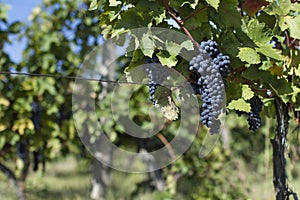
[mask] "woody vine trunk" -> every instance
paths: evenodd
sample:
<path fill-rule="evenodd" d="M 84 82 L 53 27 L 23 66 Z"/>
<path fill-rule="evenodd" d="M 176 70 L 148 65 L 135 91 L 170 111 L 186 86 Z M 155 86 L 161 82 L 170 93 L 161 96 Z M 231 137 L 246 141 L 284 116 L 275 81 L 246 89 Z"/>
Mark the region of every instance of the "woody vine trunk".
<path fill-rule="evenodd" d="M 276 96 L 275 99 L 275 104 L 277 121 L 276 132 L 274 137 L 271 141 L 273 149 L 273 182 L 275 191 L 276 199 L 277 200 L 284 200 L 289 199 L 289 193 L 286 181 L 287 180 L 286 169 L 285 149 L 286 139 L 288 133 L 289 119 L 288 109 L 288 105 L 283 102 L 280 98 L 281 97 Z"/>

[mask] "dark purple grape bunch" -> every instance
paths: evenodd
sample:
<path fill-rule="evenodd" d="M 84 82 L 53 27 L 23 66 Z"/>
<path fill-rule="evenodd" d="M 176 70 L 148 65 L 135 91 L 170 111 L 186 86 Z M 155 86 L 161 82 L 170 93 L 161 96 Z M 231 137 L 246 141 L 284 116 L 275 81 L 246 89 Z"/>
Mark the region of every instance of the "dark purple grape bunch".
<path fill-rule="evenodd" d="M 146 65 L 144 66 L 144 70 L 147 76 L 148 80 L 149 95 L 149 99 L 152 103 L 154 105 L 156 104 L 155 93 L 157 86 L 161 85 L 163 82 L 163 81 L 167 79 L 169 72 L 168 74 L 168 69 L 160 64 L 158 59 L 157 56 L 152 57 L 154 58 L 150 58 L 146 60 Z"/>
<path fill-rule="evenodd" d="M 200 118 L 201 123 L 207 126 L 212 134 L 218 132 L 221 124 L 219 118 L 220 114 L 223 112 L 224 98 L 224 90 L 225 86 L 224 82 L 224 78 L 228 76 L 229 70 L 229 57 L 224 55 L 218 50 L 216 42 L 209 40 L 201 42 L 198 55 L 192 58 L 189 69 L 192 71 L 193 75 L 197 75 L 198 81 L 196 84 L 192 82 L 192 86 L 194 90 L 196 90 L 195 94 L 200 93 L 202 100 L 202 110 Z M 191 77 L 195 78 L 194 76 Z M 197 88 L 194 87 L 197 86 Z"/>
<path fill-rule="evenodd" d="M 261 125 L 261 120 L 260 113 L 262 110 L 263 103 L 261 99 L 257 96 L 255 96 L 250 99 L 250 103 L 251 109 L 249 113 L 248 114 L 248 118 L 249 130 L 253 130 L 254 131 L 258 129 Z"/>

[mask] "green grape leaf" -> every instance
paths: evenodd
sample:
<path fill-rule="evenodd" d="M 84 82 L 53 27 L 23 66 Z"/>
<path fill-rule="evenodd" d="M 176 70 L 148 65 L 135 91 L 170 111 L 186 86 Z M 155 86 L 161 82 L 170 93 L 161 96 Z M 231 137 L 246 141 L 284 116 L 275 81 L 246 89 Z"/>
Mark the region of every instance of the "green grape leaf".
<path fill-rule="evenodd" d="M 294 38 L 300 39 L 300 15 L 299 15 L 295 17 L 287 16 L 284 17 L 284 21 L 287 25 L 289 29 L 290 33 L 290 36 Z"/>
<path fill-rule="evenodd" d="M 4 146 L 6 142 L 6 138 L 4 137 L 0 137 L 0 148 L 1 150 Z"/>
<path fill-rule="evenodd" d="M 295 72 L 295 76 L 296 76 L 300 77 L 300 63 L 297 68 L 296 66 L 295 70 L 294 68 Z"/>
<path fill-rule="evenodd" d="M 122 1 L 114 0 L 109 0 L 109 6 L 111 7 L 115 7 L 122 4 Z"/>
<path fill-rule="evenodd" d="M 215 9 L 218 10 L 219 5 L 220 1 L 221 0 L 206 0 L 207 3 Z"/>
<path fill-rule="evenodd" d="M 242 95 L 242 89 L 241 84 L 235 82 L 231 82 L 227 84 L 226 90 L 226 94 L 228 102 L 232 101 L 230 100 L 235 100 L 239 99 Z"/>
<path fill-rule="evenodd" d="M 291 82 L 290 84 L 285 78 L 280 79 L 274 78 L 268 81 L 268 82 L 270 86 L 277 94 L 278 95 L 283 95 L 288 94 L 293 92 L 293 90 L 291 86 Z"/>
<path fill-rule="evenodd" d="M 246 100 L 239 98 L 241 99 L 236 100 L 232 100 L 228 105 L 227 108 L 231 110 L 237 110 L 246 112 L 250 112 L 251 108 L 250 104 L 245 101 Z"/>
<path fill-rule="evenodd" d="M 293 92 L 289 95 L 293 96 L 291 98 L 292 102 L 296 103 L 297 101 L 297 97 L 299 93 L 300 95 L 300 88 L 296 87 L 297 86 L 292 86 Z"/>
<path fill-rule="evenodd" d="M 178 61 L 176 57 L 177 56 L 171 55 L 169 54 L 161 51 L 160 52 L 156 54 L 161 64 L 164 65 L 171 67 L 175 66 L 176 65 Z"/>
<path fill-rule="evenodd" d="M 261 66 L 258 68 L 261 70 L 268 70 L 273 66 L 270 60 L 265 60 L 267 61 L 263 61 Z"/>
<path fill-rule="evenodd" d="M 120 19 L 117 21 L 114 28 L 119 29 L 123 29 L 121 28 L 127 29 L 131 29 L 136 28 L 140 26 L 144 26 L 146 27 L 147 25 L 143 19 L 142 18 L 142 14 L 137 11 L 137 10 L 133 8 L 128 10 L 125 12 L 121 12 L 123 13 L 119 14 Z"/>
<path fill-rule="evenodd" d="M 191 51 L 192 50 L 194 49 L 192 41 L 188 40 L 185 41 L 180 44 L 176 43 L 172 41 L 168 41 L 168 39 L 165 43 L 165 46 L 166 50 L 170 55 L 175 56 L 179 55 L 180 51 L 181 53 L 182 48 L 184 48 Z"/>
<path fill-rule="evenodd" d="M 243 85 L 242 88 L 242 97 L 246 100 L 247 100 L 251 99 L 254 95 L 254 93 L 248 85 Z"/>
<path fill-rule="evenodd" d="M 92 0 L 92 2 L 91 2 L 89 7 L 89 11 L 96 10 L 98 7 L 98 2 L 97 1 L 99 0 Z"/>
<path fill-rule="evenodd" d="M 231 27 L 229 26 L 240 28 L 241 26 L 241 16 L 239 12 L 238 11 L 237 7 L 239 3 L 237 0 L 221 0 L 220 3 L 218 10 L 219 14 L 219 20 L 224 24 L 226 24 L 226 26 Z M 230 15 L 227 14 L 230 13 Z"/>
<path fill-rule="evenodd" d="M 164 10 L 159 14 L 158 13 L 155 17 L 154 15 L 153 18 L 155 22 L 156 25 L 162 23 L 164 20 L 166 16 L 166 14 Z"/>
<path fill-rule="evenodd" d="M 273 1 L 264 11 L 270 15 L 278 15 L 282 16 L 287 15 L 292 8 L 293 7 L 292 3 L 288 0 L 275 0 L 277 1 Z"/>
<path fill-rule="evenodd" d="M 239 4 L 237 0 L 229 0 L 225 1 L 220 1 L 220 3 L 218 7 L 218 11 L 216 11 L 212 14 L 214 19 L 214 21 L 215 23 L 221 25 L 219 26 L 231 27 L 235 27 L 238 29 L 240 29 L 241 25 L 241 16 L 237 8 L 238 4 Z M 229 12 L 230 14 L 230 15 L 228 14 Z"/>
<path fill-rule="evenodd" d="M 258 52 L 264 55 L 277 60 L 284 60 L 284 58 L 281 54 L 281 50 L 276 49 L 272 48 L 272 45 L 270 44 L 265 44 L 263 45 L 262 45 L 256 48 L 257 52 Z"/>
<path fill-rule="evenodd" d="M 192 51 L 194 48 L 194 46 L 191 40 L 187 40 L 181 43 L 181 45 L 182 47 L 190 51 Z"/>
<path fill-rule="evenodd" d="M 155 44 L 152 37 L 148 33 L 144 33 L 140 41 L 139 40 L 141 49 L 145 56 L 153 57 L 152 56 L 155 48 Z"/>
<path fill-rule="evenodd" d="M 196 14 L 198 15 L 196 15 L 191 18 L 190 18 L 186 21 L 185 22 L 185 26 L 189 31 L 194 30 L 199 27 L 199 24 L 202 23 L 208 22 L 208 12 L 206 7 L 205 9 L 201 10 L 202 11 Z M 202 27 L 202 24 L 201 25 Z"/>
<path fill-rule="evenodd" d="M 7 18 L 8 14 L 7 16 L 8 10 L 12 7 L 9 5 L 3 4 L 1 1 L 0 5 L 1 7 L 0 17 L 1 21 L 3 19 L 7 19 Z"/>
<path fill-rule="evenodd" d="M 251 19 L 248 23 L 244 21 L 243 22 L 242 30 L 251 38 L 256 45 L 263 44 L 268 44 L 270 41 L 272 37 L 271 36 L 271 30 L 267 28 L 266 27 L 265 23 L 261 23 L 257 20 L 259 19 Z"/>
<path fill-rule="evenodd" d="M 199 0 L 194 0 L 194 2 L 193 3 L 189 1 L 185 1 L 182 3 L 181 3 L 180 7 L 182 7 L 187 4 L 192 8 L 195 9 L 198 4 Z"/>
<path fill-rule="evenodd" d="M 238 57 L 242 60 L 240 61 L 246 62 L 250 64 L 258 64 L 262 61 L 260 61 L 260 57 L 259 55 L 254 49 L 246 47 L 241 47 L 243 48 L 239 48 L 239 52 Z"/>
<path fill-rule="evenodd" d="M 168 39 L 165 44 L 166 46 L 166 52 L 167 50 L 169 54 L 170 52 L 170 55 L 176 55 L 174 56 L 178 55 L 182 48 L 182 46 L 172 41 L 168 41 Z"/>

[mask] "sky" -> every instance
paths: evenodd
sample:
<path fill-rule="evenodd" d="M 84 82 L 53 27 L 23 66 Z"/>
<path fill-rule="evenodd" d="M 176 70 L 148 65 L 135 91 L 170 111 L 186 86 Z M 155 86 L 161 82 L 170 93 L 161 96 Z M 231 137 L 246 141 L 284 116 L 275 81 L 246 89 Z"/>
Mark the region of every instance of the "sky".
<path fill-rule="evenodd" d="M 8 21 L 11 22 L 18 20 L 24 21 L 24 22 L 28 23 L 30 22 L 28 18 L 30 14 L 32 9 L 40 3 L 43 1 L 41 0 L 25 0 L 27 1 L 21 0 L 0 0 L 1 3 L 8 4 L 10 5 L 10 8 L 8 12 Z M 16 38 L 10 38 L 14 41 L 12 45 L 5 45 L 4 50 L 10 54 L 12 60 L 17 62 L 21 61 L 22 51 L 25 47 L 26 41 L 24 40 L 20 42 L 16 42 Z"/>
<path fill-rule="evenodd" d="M 42 3 L 43 0 L 25 0 L 27 1 L 21 0 L 0 0 L 0 3 L 2 3 L 10 5 L 10 8 L 8 12 L 8 20 L 9 22 L 13 22 L 18 20 L 22 21 L 26 23 L 30 23 L 29 17 L 31 13 L 32 10 L 41 3 Z M 24 39 L 21 41 L 17 41 L 17 37 L 10 37 L 12 44 L 7 44 L 4 46 L 4 50 L 9 54 L 12 60 L 16 62 L 20 62 L 22 57 L 22 52 L 26 45 L 26 40 Z M 178 28 L 180 27 L 173 21 L 175 20 L 169 20 L 169 23 L 174 26 Z"/>

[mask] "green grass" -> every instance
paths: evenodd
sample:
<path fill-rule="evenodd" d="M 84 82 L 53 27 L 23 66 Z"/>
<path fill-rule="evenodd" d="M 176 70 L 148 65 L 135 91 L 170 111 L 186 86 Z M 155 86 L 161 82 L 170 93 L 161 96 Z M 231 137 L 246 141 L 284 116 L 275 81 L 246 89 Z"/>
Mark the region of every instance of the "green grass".
<path fill-rule="evenodd" d="M 85 200 L 89 199 L 90 185 L 90 175 L 88 171 L 79 170 L 76 159 L 69 158 L 50 163 L 47 166 L 46 174 L 42 175 L 40 171 L 36 173 L 30 171 L 28 179 L 26 183 L 26 195 L 28 200 Z M 238 170 L 232 170 L 232 176 L 237 176 L 239 181 L 234 184 L 243 184 L 245 188 L 249 188 L 247 192 L 249 199 L 274 199 L 274 192 L 272 180 L 272 170 L 270 166 L 267 168 L 262 165 L 260 170 L 249 170 L 246 163 L 239 161 L 241 164 Z M 136 183 L 140 183 L 148 176 L 144 174 L 130 174 L 114 171 L 113 170 L 112 179 L 112 183 L 110 187 L 107 191 L 107 200 L 124 200 L 131 199 L 130 194 L 136 190 Z M 16 200 L 14 187 L 9 183 L 4 175 L 0 173 L 0 200 Z M 143 188 L 135 199 L 140 200 L 150 200 L 154 199 L 153 195 L 147 187 Z M 293 189 L 300 194 L 300 179 L 294 179 L 290 178 L 289 185 L 293 186 Z M 295 171 L 299 171 L 300 165 L 298 164 L 293 166 Z M 178 197 L 184 195 L 178 193 Z"/>
<path fill-rule="evenodd" d="M 46 172 L 43 176 L 39 170 L 37 173 L 31 171 L 26 182 L 26 196 L 28 200 L 85 200 L 89 199 L 89 195 L 91 187 L 90 183 L 91 177 L 88 170 L 85 172 L 79 172 L 83 170 L 78 170 L 78 166 L 76 160 L 70 157 L 69 158 L 47 164 L 46 168 Z M 136 189 L 135 184 L 142 181 L 148 176 L 141 174 L 130 174 L 114 171 L 112 176 L 113 180 L 112 185 L 107 192 L 107 199 L 115 200 L 130 199 L 129 195 Z M 8 181 L 6 177 L 0 172 L 0 200 L 16 200 L 15 189 Z M 153 199 L 149 193 L 144 193 L 140 199 L 147 200 Z M 147 196 L 150 196 L 148 199 Z"/>
<path fill-rule="evenodd" d="M 90 184 L 90 179 L 88 173 L 79 173 L 76 166 L 76 160 L 69 158 L 68 159 L 57 162 L 52 163 L 47 165 L 47 169 L 45 175 L 42 175 L 40 171 L 36 173 L 31 171 L 28 177 L 26 184 L 26 196 L 28 200 L 46 200 L 50 199 L 75 200 L 88 199 Z M 4 174 L 0 174 L 0 199 L 11 200 L 15 200 L 15 190 L 3 175 Z"/>

